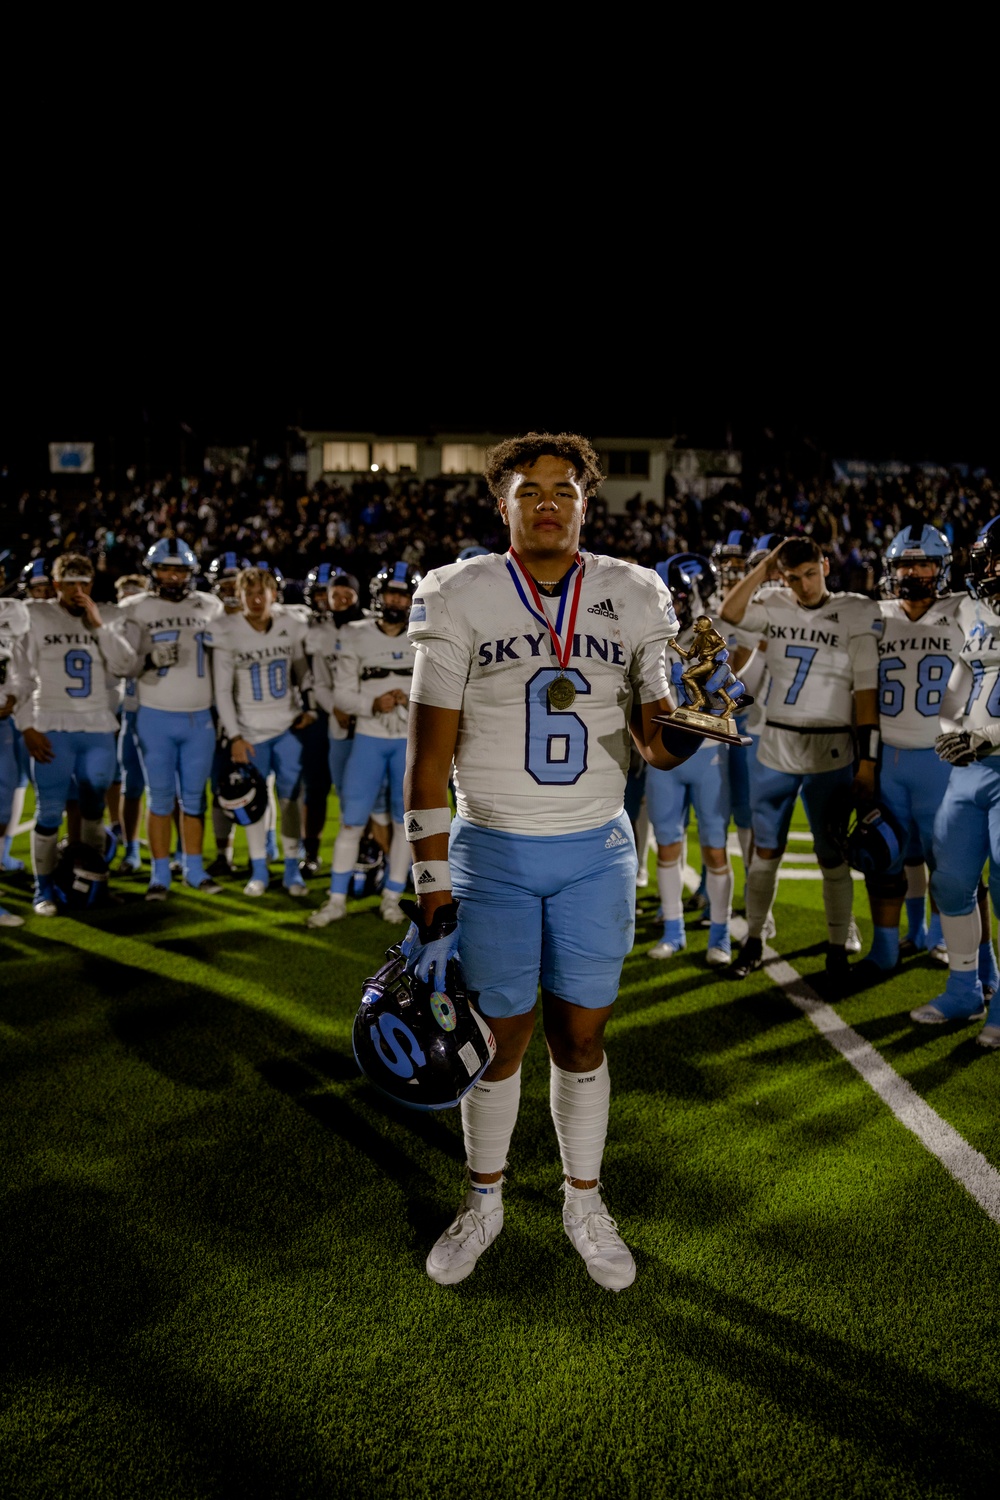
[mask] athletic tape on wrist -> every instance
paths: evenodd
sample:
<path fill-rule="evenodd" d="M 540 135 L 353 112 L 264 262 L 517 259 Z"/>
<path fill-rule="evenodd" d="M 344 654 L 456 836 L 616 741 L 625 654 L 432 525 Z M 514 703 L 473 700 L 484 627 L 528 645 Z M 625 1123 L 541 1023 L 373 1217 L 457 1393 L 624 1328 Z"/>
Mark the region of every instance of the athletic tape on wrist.
<path fill-rule="evenodd" d="M 858 726 L 856 731 L 858 747 L 859 759 L 865 761 L 877 761 L 880 742 L 880 731 L 876 726 Z"/>
<path fill-rule="evenodd" d="M 451 891 L 450 865 L 447 860 L 415 861 L 412 868 L 413 874 L 414 888 L 417 895 L 437 891 Z"/>
<path fill-rule="evenodd" d="M 433 808 L 435 809 L 409 811 L 404 814 L 404 827 L 406 840 L 411 843 L 440 833 L 449 833 L 452 819 L 450 807 Z"/>

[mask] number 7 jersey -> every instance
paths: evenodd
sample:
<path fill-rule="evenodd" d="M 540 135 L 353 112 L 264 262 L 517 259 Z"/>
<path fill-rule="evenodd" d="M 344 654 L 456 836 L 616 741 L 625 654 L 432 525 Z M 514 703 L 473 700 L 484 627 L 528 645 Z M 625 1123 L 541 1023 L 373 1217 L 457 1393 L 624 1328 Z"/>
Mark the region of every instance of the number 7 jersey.
<path fill-rule="evenodd" d="M 936 601 L 916 622 L 909 620 L 899 599 L 883 600 L 880 607 L 885 623 L 880 643 L 879 702 L 880 726 L 883 742 L 893 749 L 931 749 L 940 730 L 940 715 L 956 711 L 948 687 L 955 663 L 961 656 L 965 634 L 961 620 L 962 605 L 971 603 L 964 594 L 951 593 Z"/>
<path fill-rule="evenodd" d="M 587 831 L 605 824 L 621 813 L 631 742 L 627 725 L 633 702 L 652 703 L 668 696 L 663 650 L 678 628 L 668 590 L 653 571 L 587 552 L 566 677 L 575 688 L 575 700 L 566 708 L 553 707 L 547 696 L 549 686 L 560 674 L 550 636 L 520 598 L 503 556 L 480 557 L 432 571 L 423 580 L 410 610 L 409 635 L 417 654 L 410 700 L 421 704 L 461 711 L 454 760 L 458 814 L 478 826 L 519 834 L 552 835 Z M 559 617 L 559 598 L 543 598 L 543 608 L 554 627 Z M 563 639 L 571 615 L 566 607 Z"/>

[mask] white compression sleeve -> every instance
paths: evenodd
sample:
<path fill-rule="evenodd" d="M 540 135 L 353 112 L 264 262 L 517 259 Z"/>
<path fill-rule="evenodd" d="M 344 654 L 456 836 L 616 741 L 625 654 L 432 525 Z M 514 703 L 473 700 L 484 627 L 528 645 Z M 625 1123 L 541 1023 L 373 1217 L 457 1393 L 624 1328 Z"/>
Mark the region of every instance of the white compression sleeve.
<path fill-rule="evenodd" d="M 360 826 L 343 825 L 338 832 L 333 851 L 332 873 L 344 874 L 353 871 L 357 860 L 361 840 L 364 829 Z"/>
<path fill-rule="evenodd" d="M 682 874 L 683 864 L 682 857 L 678 856 L 674 862 L 657 861 L 657 882 L 664 920 L 683 920 L 682 891 Z"/>
<path fill-rule="evenodd" d="M 710 920 L 714 923 L 728 923 L 731 917 L 734 880 L 732 865 L 728 860 L 725 869 L 720 871 L 708 869 L 707 876 L 707 888 L 709 903 Z"/>
<path fill-rule="evenodd" d="M 461 1101 L 461 1114 L 468 1167 L 471 1171 L 486 1174 L 502 1171 L 505 1167 L 511 1138 L 518 1114 L 521 1082 L 520 1068 L 510 1078 L 493 1082 L 480 1079 Z"/>
<path fill-rule="evenodd" d="M 853 899 L 853 885 L 850 866 L 845 862 L 832 869 L 822 868 L 822 884 L 824 904 L 830 944 L 843 945 L 846 941 L 851 919 Z"/>
<path fill-rule="evenodd" d="M 780 859 L 766 860 L 754 852 L 746 880 L 746 907 L 749 937 L 760 938 L 775 896 L 780 872 Z"/>
<path fill-rule="evenodd" d="M 562 1070 L 552 1063 L 550 1067 L 550 1107 L 559 1145 L 563 1168 L 567 1177 L 589 1182 L 599 1178 L 609 1116 L 610 1084 L 606 1055 L 597 1069 L 592 1072 L 579 1074 Z"/>
<path fill-rule="evenodd" d="M 385 885 L 388 890 L 399 892 L 404 891 L 411 863 L 411 847 L 406 838 L 404 824 L 400 822 L 394 822 L 392 826 L 392 839 Z"/>
<path fill-rule="evenodd" d="M 33 869 L 36 876 L 47 876 L 51 874 L 57 865 L 57 847 L 59 839 L 58 830 L 51 834 L 41 835 L 36 828 L 32 831 L 31 840 L 31 853 Z"/>
<path fill-rule="evenodd" d="M 977 972 L 979 949 L 982 936 L 981 921 L 978 907 L 970 913 L 958 916 L 947 916 L 941 913 L 941 926 L 948 952 L 949 968 L 957 972 Z"/>
<path fill-rule="evenodd" d="M 905 871 L 907 883 L 906 899 L 919 899 L 927 894 L 927 874 L 926 865 L 922 864 L 905 865 Z"/>
<path fill-rule="evenodd" d="M 245 829 L 248 852 L 251 860 L 264 860 L 266 856 L 266 849 L 268 826 L 268 818 L 266 814 L 255 822 L 247 825 Z"/>

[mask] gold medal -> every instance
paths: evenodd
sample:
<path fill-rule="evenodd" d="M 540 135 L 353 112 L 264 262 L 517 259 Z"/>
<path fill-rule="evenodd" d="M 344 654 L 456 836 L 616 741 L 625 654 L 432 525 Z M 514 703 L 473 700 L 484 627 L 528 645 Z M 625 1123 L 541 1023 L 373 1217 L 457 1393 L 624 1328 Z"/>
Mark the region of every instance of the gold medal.
<path fill-rule="evenodd" d="M 560 675 L 551 682 L 547 689 L 547 696 L 549 704 L 554 708 L 559 710 L 569 708 L 574 703 L 576 696 L 576 688 L 567 677 Z"/>

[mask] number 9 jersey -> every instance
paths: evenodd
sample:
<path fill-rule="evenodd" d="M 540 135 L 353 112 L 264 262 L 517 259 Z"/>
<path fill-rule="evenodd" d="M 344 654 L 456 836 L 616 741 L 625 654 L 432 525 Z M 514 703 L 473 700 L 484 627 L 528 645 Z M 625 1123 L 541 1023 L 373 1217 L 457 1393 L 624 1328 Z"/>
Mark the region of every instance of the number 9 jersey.
<path fill-rule="evenodd" d="M 475 825 L 506 832 L 548 835 L 582 832 L 602 826 L 621 813 L 631 745 L 628 723 L 633 703 L 655 702 L 668 696 L 663 650 L 679 630 L 668 590 L 654 572 L 607 557 L 582 553 L 583 577 L 566 675 L 576 692 L 572 705 L 562 709 L 549 702 L 548 687 L 560 674 L 550 636 L 522 601 L 504 556 L 482 556 L 434 570 L 423 579 L 411 608 L 408 634 L 416 649 L 411 701 L 460 711 L 454 776 L 459 816 Z M 560 618 L 560 597 L 542 597 L 542 605 L 554 628 Z M 575 581 L 575 568 L 563 583 Z"/>
<path fill-rule="evenodd" d="M 880 607 L 884 620 L 884 633 L 880 642 L 879 699 L 880 728 L 884 745 L 898 749 L 930 749 L 941 730 L 940 716 L 954 717 L 962 708 L 948 688 L 954 666 L 962 651 L 964 638 L 962 607 L 972 603 L 964 594 L 952 593 L 935 600 L 916 623 L 907 618 L 902 601 L 895 599 L 882 600 Z"/>

